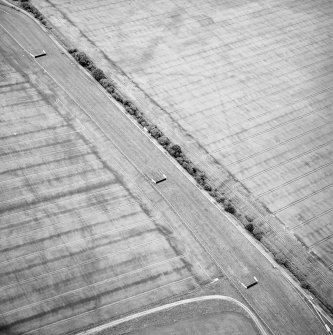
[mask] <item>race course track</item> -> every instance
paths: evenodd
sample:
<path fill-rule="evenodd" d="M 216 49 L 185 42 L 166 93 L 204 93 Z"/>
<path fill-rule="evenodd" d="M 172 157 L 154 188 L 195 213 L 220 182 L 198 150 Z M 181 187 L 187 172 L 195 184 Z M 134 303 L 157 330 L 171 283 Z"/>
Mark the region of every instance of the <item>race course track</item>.
<path fill-rule="evenodd" d="M 7 13 L 0 10 L 0 35 L 9 35 L 13 38 L 12 49 L 8 50 L 15 59 L 17 52 L 31 58 L 31 63 L 44 68 L 47 76 L 65 91 L 67 95 L 80 106 L 82 113 L 86 113 L 112 142 L 124 155 L 124 160 L 128 160 L 135 166 L 139 175 L 143 174 L 148 175 L 153 171 L 162 170 L 168 177 L 168 181 L 155 186 L 156 196 L 161 195 L 165 201 L 174 211 L 225 274 L 242 294 L 248 305 L 273 334 L 326 334 L 325 329 L 296 291 L 265 258 L 231 223 L 198 189 L 163 152 L 159 150 L 145 134 L 128 119 L 116 104 L 103 92 L 95 81 L 87 76 L 53 41 L 38 25 L 25 15 L 6 8 Z M 259 284 L 246 291 L 239 282 L 246 274 L 254 274 L 259 280 Z M 45 49 L 48 56 L 36 59 L 32 58 L 30 54 Z M 144 191 L 146 187 L 152 187 L 147 179 L 140 186 Z"/>

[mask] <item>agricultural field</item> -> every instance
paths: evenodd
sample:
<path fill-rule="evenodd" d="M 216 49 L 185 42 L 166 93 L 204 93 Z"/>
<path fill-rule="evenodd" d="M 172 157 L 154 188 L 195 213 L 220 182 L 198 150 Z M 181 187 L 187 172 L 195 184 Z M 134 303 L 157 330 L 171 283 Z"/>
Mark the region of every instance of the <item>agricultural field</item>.
<path fill-rule="evenodd" d="M 64 334 L 99 323 L 178 295 L 194 291 L 220 274 L 198 245 L 166 206 L 165 212 L 151 208 L 135 183 L 141 182 L 131 166 L 113 145 L 80 109 L 12 38 L 0 27 L 1 40 L 0 49 L 0 156 L 0 330 L 0 334 Z"/>
<path fill-rule="evenodd" d="M 99 60 L 108 59 L 118 66 L 150 97 L 161 107 L 168 118 L 156 116 L 156 122 L 169 136 L 175 128 L 182 130 L 181 143 L 186 149 L 187 133 L 221 166 L 226 169 L 239 181 L 312 252 L 316 254 L 329 269 L 333 267 L 333 215 L 332 206 L 333 190 L 332 143 L 333 139 L 332 108 L 333 98 L 332 89 L 333 75 L 330 55 L 333 5 L 331 0 L 310 1 L 290 0 L 249 1 L 227 0 L 194 1 L 188 0 L 173 2 L 163 0 L 127 1 L 89 0 L 38 0 L 33 2 L 67 38 Z M 209 170 L 209 162 L 202 161 L 201 165 Z M 147 115 L 154 119 L 155 114 L 147 110 Z M 215 176 L 223 184 L 223 177 Z M 104 61 L 103 66 L 107 71 L 108 65 Z M 190 156 L 195 157 L 197 152 L 191 152 Z"/>
<path fill-rule="evenodd" d="M 285 275 L 251 239 L 233 218 L 212 202 L 156 142 L 126 114 L 122 106 L 105 93 L 101 86 L 70 57 L 50 32 L 39 25 L 27 15 L 2 4 L 0 0 L 1 68 L 1 109 L 1 145 L 5 159 L 1 160 L 3 184 L 0 206 L 0 246 L 1 280 L 0 323 L 2 332 L 12 334 L 65 334 L 98 324 L 106 325 L 168 303 L 176 302 L 185 297 L 196 297 L 208 294 L 219 294 L 233 298 L 260 320 L 260 324 L 274 334 L 325 334 L 323 324 Z M 328 283 L 321 292 L 330 301 L 333 297 L 332 278 L 313 271 L 321 282 Z M 167 181 L 157 185 L 150 179 L 157 171 L 166 173 Z M 255 275 L 260 283 L 247 290 L 242 284 Z M 36 59 L 32 55 L 46 49 L 46 56 Z M 239 328 L 245 322 L 238 318 Z"/>

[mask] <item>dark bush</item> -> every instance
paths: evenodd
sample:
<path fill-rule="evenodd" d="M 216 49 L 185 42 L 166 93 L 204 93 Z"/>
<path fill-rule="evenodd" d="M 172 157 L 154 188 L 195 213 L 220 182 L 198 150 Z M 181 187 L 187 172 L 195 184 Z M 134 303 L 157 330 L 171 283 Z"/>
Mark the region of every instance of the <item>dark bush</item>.
<path fill-rule="evenodd" d="M 184 161 L 180 164 L 182 165 L 184 169 L 187 169 L 188 165 L 188 163 L 183 160 Z"/>
<path fill-rule="evenodd" d="M 136 118 L 142 115 L 142 114 L 136 107 L 132 107 L 132 110 L 134 110 L 134 115 Z"/>
<path fill-rule="evenodd" d="M 74 54 L 74 57 L 79 63 L 81 65 L 84 67 L 88 67 L 91 63 L 91 62 L 88 56 L 83 52 L 78 52 Z"/>
<path fill-rule="evenodd" d="M 254 225 L 251 223 L 249 223 L 245 225 L 245 229 L 249 231 L 251 234 L 254 230 Z"/>
<path fill-rule="evenodd" d="M 224 196 L 220 195 L 219 194 L 216 198 L 216 200 L 218 203 L 225 204 L 223 203 L 227 200 L 226 199 Z"/>
<path fill-rule="evenodd" d="M 110 80 L 106 78 L 101 78 L 103 79 L 100 79 L 99 83 L 105 88 L 107 88 L 111 86 L 112 87 L 114 87 L 115 86 L 113 82 Z"/>
<path fill-rule="evenodd" d="M 287 265 L 287 260 L 285 256 L 284 255 L 279 253 L 280 254 L 274 254 L 274 258 L 277 263 L 281 265 L 285 266 L 286 263 Z"/>
<path fill-rule="evenodd" d="M 134 115 L 135 111 L 130 107 L 126 106 L 125 109 L 130 115 Z"/>
<path fill-rule="evenodd" d="M 163 135 L 164 136 L 159 137 L 158 140 L 159 144 L 163 145 L 161 146 L 166 146 L 170 144 L 170 142 L 169 138 Z"/>
<path fill-rule="evenodd" d="M 225 211 L 229 212 L 231 214 L 235 214 L 236 212 L 236 210 L 234 206 L 229 202 L 225 204 L 224 207 Z"/>
<path fill-rule="evenodd" d="M 77 53 L 78 50 L 75 48 L 69 48 L 68 51 L 71 55 L 72 54 Z"/>
<path fill-rule="evenodd" d="M 163 134 L 159 129 L 156 129 L 151 132 L 152 137 L 154 137 L 156 139 L 160 138 Z"/>
<path fill-rule="evenodd" d="M 209 184 L 205 184 L 204 186 L 204 190 L 209 191 L 213 190 L 212 189 L 212 188 Z"/>
<path fill-rule="evenodd" d="M 115 94 L 115 88 L 111 86 L 108 86 L 110 87 L 106 87 L 108 88 L 106 89 L 108 93 L 112 95 L 114 92 Z"/>
<path fill-rule="evenodd" d="M 182 157 L 177 157 L 176 160 L 179 164 L 183 166 L 184 160 Z M 185 164 L 187 164 L 186 161 Z"/>
<path fill-rule="evenodd" d="M 149 130 L 148 130 L 152 137 L 155 137 L 153 138 L 157 139 L 163 135 L 161 131 L 156 127 L 149 127 Z"/>
<path fill-rule="evenodd" d="M 218 194 L 217 191 L 217 189 L 215 189 L 210 191 L 209 192 L 210 196 L 213 196 L 211 197 L 216 198 Z"/>
<path fill-rule="evenodd" d="M 202 186 L 205 184 L 205 180 L 203 179 L 202 178 L 200 175 L 196 174 L 195 177 L 196 182 Z"/>
<path fill-rule="evenodd" d="M 136 118 L 139 123 L 144 122 L 142 121 L 146 122 L 146 119 L 145 118 L 142 114 L 136 117 Z"/>
<path fill-rule="evenodd" d="M 93 62 L 90 62 L 86 68 L 92 73 L 94 71 L 98 69 L 94 64 Z"/>
<path fill-rule="evenodd" d="M 140 122 L 141 119 L 142 121 L 143 115 L 141 112 L 138 112 L 134 114 L 135 117 L 138 122 Z"/>
<path fill-rule="evenodd" d="M 180 152 L 178 152 L 177 157 L 178 157 L 182 158 L 184 162 L 189 163 L 191 163 L 191 161 L 186 157 L 184 153 Z"/>
<path fill-rule="evenodd" d="M 134 108 L 129 106 L 125 106 L 126 111 L 130 114 L 133 115 L 135 115 L 137 112 L 137 110 L 134 106 Z"/>
<path fill-rule="evenodd" d="M 172 145 L 171 148 L 174 152 L 180 154 L 182 151 L 180 146 L 175 144 L 176 145 Z"/>
<path fill-rule="evenodd" d="M 206 176 L 205 173 L 197 169 L 196 172 L 196 176 L 204 181 L 206 180 Z"/>
<path fill-rule="evenodd" d="M 187 172 L 193 176 L 195 175 L 195 169 L 192 163 L 187 163 L 184 161 L 182 165 L 183 165 L 183 166 L 187 171 Z"/>
<path fill-rule="evenodd" d="M 103 79 L 106 79 L 106 77 L 104 73 L 101 69 L 96 68 L 96 70 L 95 68 L 92 72 L 92 76 L 99 82 Z"/>
<path fill-rule="evenodd" d="M 21 7 L 25 10 L 29 12 L 34 13 L 36 10 L 32 5 L 26 2 L 23 2 L 21 5 Z"/>
<path fill-rule="evenodd" d="M 245 219 L 249 222 L 251 222 L 249 223 L 253 222 L 254 218 L 252 216 L 246 215 L 245 214 Z"/>
<path fill-rule="evenodd" d="M 172 145 L 168 147 L 167 150 L 170 154 L 171 155 L 176 158 L 180 156 L 182 153 L 181 149 L 179 145 Z"/>
<path fill-rule="evenodd" d="M 150 125 L 147 129 L 149 133 L 154 129 L 156 128 L 156 125 Z"/>
<path fill-rule="evenodd" d="M 307 291 L 310 287 L 309 283 L 304 279 L 300 281 L 300 284 L 303 289 L 307 289 Z"/>
<path fill-rule="evenodd" d="M 255 227 L 252 233 L 255 239 L 258 239 L 256 240 L 261 241 L 262 237 L 263 237 L 264 233 L 260 227 Z"/>
<path fill-rule="evenodd" d="M 35 13 L 34 16 L 41 21 L 41 20 L 45 19 L 43 15 L 42 15 L 39 11 Z"/>
<path fill-rule="evenodd" d="M 122 103 L 122 98 L 120 94 L 118 92 L 114 91 L 115 92 L 111 92 L 113 93 L 111 94 L 114 99 L 119 102 Z"/>

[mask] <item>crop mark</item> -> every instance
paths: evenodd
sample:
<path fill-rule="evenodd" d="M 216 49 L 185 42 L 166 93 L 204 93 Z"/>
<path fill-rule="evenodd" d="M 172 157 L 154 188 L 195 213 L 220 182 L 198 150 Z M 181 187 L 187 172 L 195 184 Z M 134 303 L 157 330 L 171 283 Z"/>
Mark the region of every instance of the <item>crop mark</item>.
<path fill-rule="evenodd" d="M 313 111 L 309 111 L 311 112 L 301 115 L 285 122 L 282 122 L 270 128 L 254 134 L 250 136 L 246 137 L 243 138 L 233 142 L 231 142 L 227 145 L 223 146 L 221 146 L 216 150 L 210 151 L 213 153 L 220 152 L 218 151 L 223 151 L 223 149 L 227 148 L 231 145 L 237 145 L 261 135 L 268 133 L 275 130 L 280 127 L 293 123 L 304 118 L 308 116 L 313 116 Z M 241 133 L 235 133 L 231 135 L 212 142 L 211 141 L 210 145 L 226 140 L 230 137 L 237 136 Z M 332 103 L 327 106 L 325 106 L 319 110 L 324 109 L 324 110 L 333 105 L 333 103 Z M 329 121 L 327 121 L 322 125 L 326 125 L 329 123 L 333 123 L 333 120 Z M 260 126 L 263 124 L 258 124 L 254 127 Z M 281 116 L 277 116 L 278 119 Z M 270 120 L 274 122 L 274 119 Z M 313 120 L 310 121 L 314 122 Z M 263 123 L 264 124 L 267 122 Z M 254 128 L 249 128 L 252 129 Z"/>
<path fill-rule="evenodd" d="M 99 281 L 97 281 L 85 286 L 81 286 L 80 288 L 68 291 L 51 297 L 46 299 L 40 300 L 36 302 L 30 304 L 24 305 L 18 308 L 10 310 L 2 314 L 5 315 L 3 316 L 8 315 L 34 305 L 37 305 L 47 301 L 51 301 L 55 299 L 56 298 L 84 290 L 85 289 L 103 284 L 114 281 L 117 281 L 127 276 L 136 274 L 142 272 L 151 268 L 158 267 L 161 265 L 163 265 L 179 259 L 184 256 L 180 255 L 182 256 L 177 256 L 161 261 L 147 265 L 135 270 L 126 272 L 116 276 L 107 278 L 107 279 Z M 56 284 L 61 284 L 61 282 L 60 282 Z M 24 294 L 20 295 L 24 297 Z M 110 267 L 112 267 L 111 264 Z"/>
<path fill-rule="evenodd" d="M 272 146 L 265 149 L 257 152 L 248 156 L 246 156 L 239 160 L 226 164 L 225 163 L 225 167 L 229 167 L 233 165 L 238 164 L 244 161 L 254 157 L 260 154 L 265 153 L 283 145 L 293 141 L 296 139 L 303 137 L 306 135 L 311 134 L 315 131 L 327 126 L 333 123 L 333 121 L 314 128 L 310 130 L 296 136 Z M 321 146 L 327 145 L 327 144 L 332 142 L 333 140 L 329 141 L 323 145 Z M 311 150 L 305 153 L 307 153 L 313 151 L 313 148 L 312 150 Z M 212 154 L 215 151 L 211 151 Z"/>
<path fill-rule="evenodd" d="M 79 186 L 75 189 L 71 189 L 66 191 L 65 192 L 61 191 L 57 193 L 54 191 L 62 189 L 61 188 L 55 189 L 50 193 L 43 194 L 43 198 L 39 199 L 32 199 L 29 201 L 23 197 L 21 199 L 22 201 L 20 202 L 9 204 L 8 203 L 6 207 L 0 208 L 0 214 L 11 211 L 16 211 L 21 208 L 34 206 L 43 203 L 45 203 L 57 200 L 57 199 L 70 196 L 83 193 L 86 193 L 92 190 L 96 190 L 96 189 L 111 185 L 115 183 L 115 180 L 109 181 L 104 181 L 89 185 Z M 94 179 L 90 180 L 91 183 Z M 101 179 L 99 177 L 95 179 Z"/>
<path fill-rule="evenodd" d="M 14 286 L 21 285 L 33 282 L 37 280 L 51 275 L 53 276 L 58 273 L 63 272 L 68 273 L 68 270 L 75 271 L 75 268 L 83 266 L 87 266 L 88 264 L 92 264 L 96 262 L 101 260 L 110 258 L 110 255 L 115 256 L 146 247 L 147 246 L 151 246 L 157 243 L 161 244 L 161 236 L 160 238 L 150 239 L 148 241 L 131 246 L 124 247 L 124 248 L 115 252 L 107 253 L 102 256 L 91 258 L 88 260 L 81 262 L 76 262 L 72 265 L 67 266 L 59 268 L 53 271 L 49 271 L 40 275 L 36 276 L 32 276 L 28 279 L 20 280 L 17 277 L 17 282 L 5 285 L 0 288 L 0 290 L 4 290 Z"/>
<path fill-rule="evenodd" d="M 296 230 L 313 221 L 314 221 L 320 217 L 321 217 L 333 211 L 333 208 L 331 208 L 313 217 L 312 218 L 305 221 L 294 226 L 291 226 L 290 229 L 294 231 L 295 230 Z"/>
<path fill-rule="evenodd" d="M 50 191 L 51 187 L 50 183 L 55 182 L 59 183 L 60 182 L 65 182 L 65 184 L 54 188 L 51 190 L 55 191 L 59 190 L 68 186 L 69 181 L 70 183 L 70 178 L 74 177 L 85 178 L 90 174 L 100 171 L 104 171 L 104 167 L 100 168 L 91 168 L 87 170 L 81 171 L 78 174 L 77 171 L 67 174 L 63 176 L 54 176 L 51 178 L 46 179 L 42 181 L 38 180 L 34 182 L 30 182 L 28 178 L 25 178 L 26 186 L 35 192 L 35 187 L 37 188 L 45 183 L 49 183 L 48 188 Z M 86 183 L 91 182 L 97 179 L 110 178 L 114 177 L 113 175 L 109 175 L 106 173 L 91 179 L 87 180 L 81 180 L 78 182 L 76 182 L 76 185 L 82 182 Z M 5 205 L 9 202 L 13 201 L 28 200 L 25 198 L 29 197 L 29 193 L 24 196 L 20 197 L 7 199 L 0 201 L 0 206 L 5 203 Z M 37 197 L 41 194 L 37 193 L 34 195 Z M 115 178 L 111 179 L 114 183 Z M 52 192 L 47 192 L 46 195 L 50 193 Z"/>
<path fill-rule="evenodd" d="M 65 305 L 54 307 L 45 312 L 44 311 L 12 322 L 6 326 L 12 327 L 16 325 L 28 322 L 34 320 L 42 318 L 49 314 L 57 315 L 62 310 L 68 308 L 74 310 L 76 306 L 86 304 L 97 299 L 101 298 L 102 296 L 111 294 L 123 289 L 124 290 L 131 287 L 138 286 L 138 285 L 154 281 L 158 279 L 163 276 L 168 275 L 174 272 L 169 270 L 164 270 L 164 271 L 155 275 L 149 276 L 151 277 L 135 280 L 129 284 L 123 285 L 117 288 L 107 290 L 100 293 L 97 293 L 89 297 L 86 297 L 74 303 L 70 302 Z"/>
<path fill-rule="evenodd" d="M 333 138 L 332 140 L 322 144 L 309 150 L 302 153 L 298 155 L 293 156 L 292 158 L 288 159 L 270 167 L 252 175 L 238 180 L 241 182 L 243 182 L 249 179 L 253 179 L 253 178 L 258 176 L 266 172 L 274 169 L 277 167 L 283 166 L 284 165 L 299 158 L 306 156 L 308 154 L 318 150 L 318 149 L 323 148 L 329 145 L 333 142 Z"/>
<path fill-rule="evenodd" d="M 294 182 L 314 173 L 333 164 L 333 161 L 319 167 L 292 179 L 272 189 L 266 191 L 255 196 L 258 198 L 259 198 L 272 192 L 282 188 Z"/>
<path fill-rule="evenodd" d="M 32 143 L 38 141 L 52 138 L 52 139 L 58 136 L 68 135 L 80 133 L 80 131 L 74 130 L 76 131 L 71 131 L 58 134 L 53 134 L 49 136 L 42 136 L 32 140 L 25 140 L 17 141 L 12 143 L 1 145 L 0 148 L 3 148 L 15 145 L 22 143 Z M 62 127 L 62 129 L 69 128 L 67 127 Z M 21 136 L 21 132 L 20 134 L 17 134 L 17 136 Z M 26 134 L 22 133 L 22 135 L 23 136 Z"/>
<path fill-rule="evenodd" d="M 1 275 L 8 276 L 14 275 L 20 284 L 20 281 L 16 275 L 22 272 L 32 269 L 32 268 L 42 266 L 43 268 L 46 264 L 48 266 L 54 262 L 64 260 L 67 258 L 75 258 L 76 255 L 81 255 L 100 248 L 107 246 L 117 245 L 137 237 L 148 234 L 150 237 L 150 233 L 156 232 L 156 229 L 152 228 L 144 230 L 137 232 L 134 228 L 128 230 L 124 229 L 125 232 L 130 232 L 135 231 L 135 235 L 131 235 L 124 237 L 117 237 L 113 240 L 109 240 L 106 242 L 98 244 L 84 246 L 84 249 L 76 252 L 71 252 L 64 256 L 60 256 L 47 260 L 43 252 L 51 249 L 55 249 L 59 246 L 55 246 L 54 248 L 44 249 L 38 252 L 40 256 L 44 261 L 40 263 L 31 264 L 27 266 L 16 269 L 12 271 L 3 272 Z M 95 235 L 91 237 L 84 239 L 81 241 L 76 241 L 76 243 L 65 243 L 60 246 L 66 247 L 81 242 L 82 244 L 83 240 L 88 240 L 88 242 L 98 242 L 96 238 L 104 237 L 108 237 L 107 233 L 102 233 L 104 234 Z M 122 252 L 129 250 L 136 249 L 138 245 L 133 245 L 124 247 L 116 252 L 106 254 L 109 255 L 116 255 Z M 154 241 L 159 239 L 153 238 L 149 238 L 149 244 L 154 243 Z M 107 257 L 106 255 L 94 258 L 95 261 Z M 7 263 L 16 262 L 16 258 L 7 261 Z M 79 266 L 81 264 L 75 261 L 75 265 L 71 267 Z M 68 266 L 62 268 L 67 270 Z M 143 226 L 139 228 L 149 228 Z M 89 263 L 92 261 L 90 259 Z"/>
<path fill-rule="evenodd" d="M 74 245 L 83 241 L 93 239 L 97 237 L 102 237 L 106 236 L 106 237 L 110 234 L 118 232 L 125 231 L 133 227 L 133 222 L 128 225 L 122 225 L 121 228 L 108 230 L 101 233 L 95 234 L 91 234 L 87 237 L 83 237 L 71 240 L 71 242 L 64 242 L 51 247 L 38 250 L 31 253 L 27 253 L 21 256 L 13 258 L 16 262 L 18 258 L 23 258 L 29 256 L 30 256 L 36 253 L 38 254 L 44 251 L 48 251 L 52 249 L 56 249 L 65 246 Z M 96 222 L 90 225 L 84 225 L 80 227 L 75 229 L 69 230 L 59 233 L 56 235 L 49 235 L 50 238 L 55 237 L 62 237 L 63 235 L 70 234 L 76 232 L 80 232 L 86 230 L 94 230 L 93 228 L 99 225 L 101 225 L 109 222 L 111 224 L 115 220 L 121 220 L 125 218 L 137 215 L 137 214 L 141 212 L 134 212 L 129 214 L 103 221 Z M 24 244 L 16 245 L 13 249 L 21 247 L 26 244 L 33 244 L 45 240 L 45 239 L 33 240 Z M 135 224 L 140 224 L 149 222 L 149 219 L 145 218 L 146 219 L 137 220 Z M 11 262 L 14 260 L 12 259 L 8 259 L 5 261 L 0 263 L 1 264 Z M 83 217 L 80 217 L 81 221 L 84 221 Z M 50 225 L 46 227 L 57 226 L 55 225 Z M 19 239 L 19 235 L 14 237 Z M 44 227 L 39 229 L 46 229 Z M 6 251 L 4 248 L 2 251 Z M 27 237 L 26 233 L 24 236 Z M 137 228 L 141 226 L 137 226 Z"/>
<path fill-rule="evenodd" d="M 280 212 L 290 207 L 291 207 L 296 204 L 303 201 L 304 200 L 309 198 L 323 191 L 332 187 L 333 185 L 333 183 L 327 185 L 326 186 L 319 189 L 304 197 L 297 199 L 297 200 L 290 203 L 286 206 L 283 207 L 273 212 L 275 214 Z"/>
<path fill-rule="evenodd" d="M 46 204 L 42 204 L 38 206 L 33 207 L 35 208 L 25 209 L 21 210 L 14 213 L 10 213 L 6 215 L 0 215 L 0 217 L 5 218 L 22 213 L 33 212 L 39 209 L 39 210 L 44 209 L 51 204 L 45 205 Z M 95 191 L 88 194 L 88 196 L 92 197 L 97 196 L 102 193 L 107 192 L 113 189 L 116 184 L 110 184 L 113 186 L 109 187 L 101 187 L 101 190 Z M 74 198 L 77 200 L 84 200 L 87 196 L 86 194 L 79 194 Z M 62 199 L 62 197 L 61 197 L 57 200 L 56 204 L 59 205 L 68 202 L 68 199 Z"/>
<path fill-rule="evenodd" d="M 60 125 L 47 127 L 40 129 L 37 130 L 20 133 L 15 135 L 16 134 L 5 136 L 0 137 L 0 140 L 6 140 L 6 139 L 20 136 L 27 135 L 31 135 L 41 133 L 44 131 L 52 130 L 56 131 L 60 129 L 67 128 L 68 128 L 68 125 L 64 124 Z"/>
<path fill-rule="evenodd" d="M 8 152 L 1 154 L 0 152 L 0 157 L 3 157 L 9 155 L 14 155 L 18 153 L 21 153 L 29 151 L 33 151 L 38 149 L 47 148 L 55 145 L 59 145 L 66 144 L 74 142 L 72 139 L 68 139 L 58 142 L 49 143 L 32 147 L 27 148 L 13 151 Z"/>
<path fill-rule="evenodd" d="M 319 241 L 316 242 L 309 246 L 307 247 L 310 249 L 312 249 L 317 246 L 324 242 L 329 240 L 333 237 L 333 233 L 325 237 Z"/>

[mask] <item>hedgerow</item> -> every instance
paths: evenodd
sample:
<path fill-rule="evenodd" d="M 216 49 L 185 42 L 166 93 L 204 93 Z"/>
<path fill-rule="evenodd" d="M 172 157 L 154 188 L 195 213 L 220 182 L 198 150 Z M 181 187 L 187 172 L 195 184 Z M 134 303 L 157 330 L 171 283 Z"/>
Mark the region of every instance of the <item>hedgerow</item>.
<path fill-rule="evenodd" d="M 47 22 L 45 18 L 41 12 L 35 7 L 31 4 L 30 5 L 29 0 L 21 0 L 20 2 L 20 6 L 26 11 L 30 13 L 44 25 L 46 26 L 47 24 Z"/>

